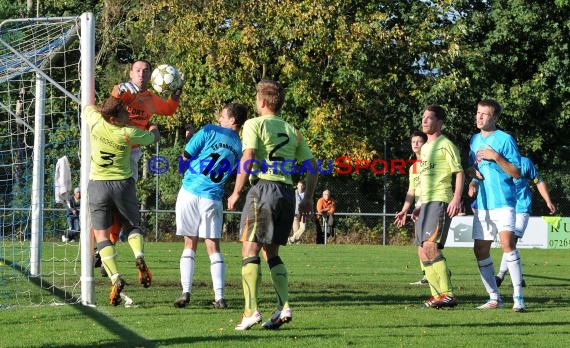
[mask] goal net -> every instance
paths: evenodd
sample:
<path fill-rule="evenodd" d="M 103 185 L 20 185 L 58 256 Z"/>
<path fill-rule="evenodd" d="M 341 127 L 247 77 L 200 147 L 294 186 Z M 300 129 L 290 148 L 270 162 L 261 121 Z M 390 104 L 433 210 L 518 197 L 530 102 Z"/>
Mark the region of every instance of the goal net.
<path fill-rule="evenodd" d="M 91 234 L 81 229 L 82 236 L 72 243 L 63 238 L 69 228 L 64 205 L 60 199 L 72 194 L 75 186 L 86 192 L 88 168 L 80 159 L 89 160 L 86 128 L 81 126 L 81 106 L 94 100 L 94 17 L 90 12 L 76 17 L 14 19 L 0 22 L 0 306 L 5 307 L 73 303 L 93 304 L 92 263 L 92 249 Z M 56 165 L 65 157 L 69 161 L 69 179 L 65 186 L 56 176 Z M 82 199 L 80 213 L 82 227 L 87 225 L 86 199 Z M 64 167 L 58 167 L 59 178 Z"/>

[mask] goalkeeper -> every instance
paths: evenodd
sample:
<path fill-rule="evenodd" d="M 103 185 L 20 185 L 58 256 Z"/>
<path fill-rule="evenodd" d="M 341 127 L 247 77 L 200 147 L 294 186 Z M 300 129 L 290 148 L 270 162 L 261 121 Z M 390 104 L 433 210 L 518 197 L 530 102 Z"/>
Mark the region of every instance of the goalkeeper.
<path fill-rule="evenodd" d="M 150 125 L 150 118 L 154 115 L 173 116 L 178 107 L 183 84 L 174 92 L 168 100 L 163 99 L 147 88 L 151 77 L 152 68 L 150 63 L 145 60 L 139 60 L 132 63 L 129 74 L 130 81 L 113 86 L 112 94 L 115 98 L 119 98 L 123 100 L 129 114 L 129 124 L 143 130 L 148 130 Z M 135 182 L 138 180 L 138 164 L 142 156 L 142 152 L 139 146 L 134 145 L 131 154 L 131 165 Z"/>
<path fill-rule="evenodd" d="M 151 77 L 152 69 L 150 62 L 143 60 L 137 60 L 131 64 L 129 75 L 130 79 L 128 82 L 118 84 L 113 87 L 112 92 L 112 97 L 119 98 L 125 103 L 129 116 L 129 124 L 142 130 L 148 130 L 150 126 L 150 118 L 154 115 L 173 116 L 178 108 L 179 104 L 179 99 L 182 91 L 183 81 L 179 88 L 174 92 L 168 100 L 163 99 L 147 88 Z M 134 145 L 131 152 L 130 161 L 134 180 L 138 182 L 139 172 L 139 162 L 142 156 L 142 151 L 139 145 Z M 119 238 L 119 232 L 122 228 L 118 222 L 121 218 L 116 215 L 112 228 L 111 240 L 116 242 Z"/>

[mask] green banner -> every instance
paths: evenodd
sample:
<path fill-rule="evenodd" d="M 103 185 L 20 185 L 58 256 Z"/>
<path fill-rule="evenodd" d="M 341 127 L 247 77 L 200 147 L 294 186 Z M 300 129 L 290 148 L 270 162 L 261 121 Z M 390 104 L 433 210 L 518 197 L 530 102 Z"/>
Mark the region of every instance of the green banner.
<path fill-rule="evenodd" d="M 570 218 L 553 216 L 543 216 L 543 218 L 548 224 L 548 249 L 570 249 Z"/>

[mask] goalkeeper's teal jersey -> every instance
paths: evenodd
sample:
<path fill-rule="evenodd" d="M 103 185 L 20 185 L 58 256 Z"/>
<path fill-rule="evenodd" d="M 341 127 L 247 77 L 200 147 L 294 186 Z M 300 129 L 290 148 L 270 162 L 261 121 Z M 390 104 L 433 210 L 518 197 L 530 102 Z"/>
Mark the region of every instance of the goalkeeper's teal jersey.
<path fill-rule="evenodd" d="M 294 169 L 291 169 L 295 162 L 301 165 L 305 161 L 313 158 L 313 155 L 301 133 L 280 117 L 275 115 L 268 115 L 266 116 L 260 116 L 246 121 L 243 127 L 243 133 L 242 150 L 251 149 L 255 150 L 255 159 L 251 173 L 254 180 L 256 176 L 261 179 L 292 184 L 291 174 Z"/>

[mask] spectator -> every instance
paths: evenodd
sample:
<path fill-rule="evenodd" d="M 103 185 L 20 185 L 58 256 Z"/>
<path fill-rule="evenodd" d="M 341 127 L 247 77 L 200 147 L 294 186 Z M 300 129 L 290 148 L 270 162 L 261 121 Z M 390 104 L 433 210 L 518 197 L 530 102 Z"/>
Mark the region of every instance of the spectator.
<path fill-rule="evenodd" d="M 295 192 L 295 216 L 293 222 L 292 231 L 293 229 L 293 234 L 288 240 L 289 244 L 299 243 L 306 228 L 306 222 L 304 218 L 300 215 L 299 210 L 299 203 L 303 200 L 305 193 L 305 184 L 302 180 L 297 183 L 297 188 Z"/>
<path fill-rule="evenodd" d="M 66 217 L 68 225 L 68 229 L 66 233 L 62 237 L 62 242 L 73 242 L 79 237 L 80 233 L 80 217 L 79 213 L 80 207 L 80 200 L 81 196 L 79 187 L 74 188 L 74 195 L 70 199 L 66 201 Z"/>
<path fill-rule="evenodd" d="M 324 244 L 325 236 L 325 232 L 328 238 L 330 237 L 334 238 L 334 214 L 336 210 L 336 200 L 331 196 L 331 192 L 327 189 L 328 190 L 323 191 L 322 196 L 317 202 L 316 209 L 315 221 L 316 227 L 316 244 Z M 323 219 L 326 219 L 327 225 L 324 232 L 322 228 Z"/>

